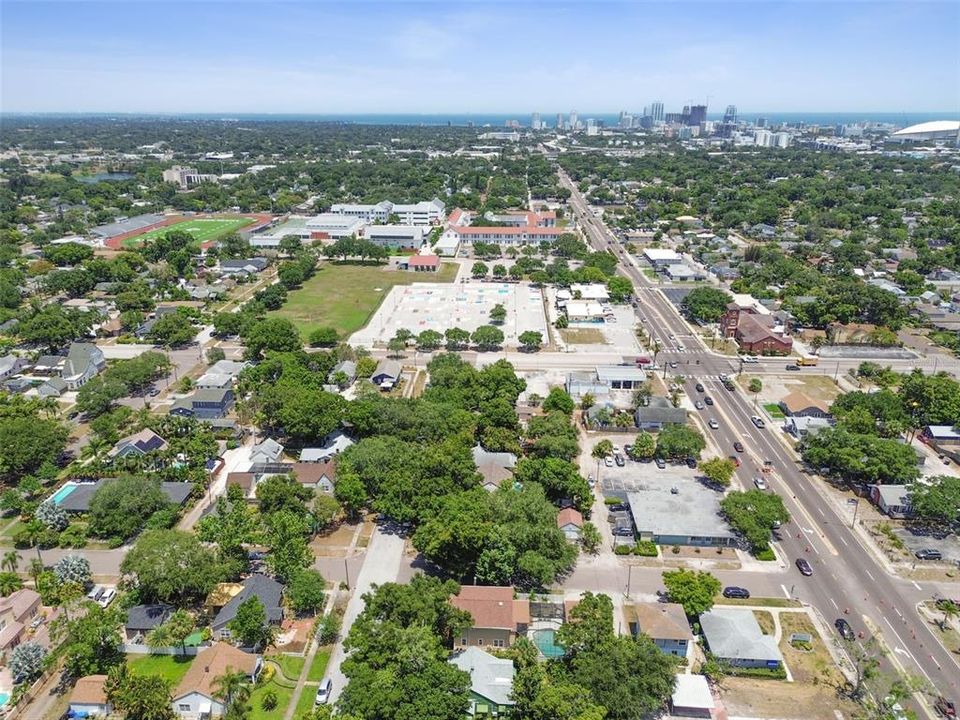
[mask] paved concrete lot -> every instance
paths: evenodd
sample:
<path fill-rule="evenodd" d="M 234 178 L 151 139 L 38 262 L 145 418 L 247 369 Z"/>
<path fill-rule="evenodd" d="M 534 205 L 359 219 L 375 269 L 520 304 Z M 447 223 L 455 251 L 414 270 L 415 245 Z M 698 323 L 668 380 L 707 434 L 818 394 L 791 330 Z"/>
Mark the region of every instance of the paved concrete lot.
<path fill-rule="evenodd" d="M 606 467 L 601 461 L 600 474 L 600 482 L 603 495 L 626 498 L 627 493 L 654 487 L 670 487 L 679 482 L 696 482 L 698 471 L 681 464 L 668 463 L 664 469 L 660 470 L 654 462 L 637 462 L 625 458 L 625 467 Z M 622 453 L 622 444 L 631 442 L 631 435 L 626 435 L 619 443 L 614 438 L 613 443 L 620 446 Z"/>
<path fill-rule="evenodd" d="M 418 283 L 413 285 L 393 287 L 367 326 L 351 336 L 351 343 L 369 346 L 388 342 L 401 327 L 416 333 L 431 329 L 442 333 L 453 326 L 472 332 L 482 325 L 490 324 L 489 313 L 496 305 L 502 304 L 507 311 L 507 318 L 500 328 L 504 333 L 506 346 L 518 346 L 517 336 L 528 330 L 541 332 L 546 340 L 547 334 L 541 291 L 526 283 L 492 283 L 467 282 L 450 284 Z"/>
<path fill-rule="evenodd" d="M 930 535 L 918 535 L 905 528 L 896 528 L 895 531 L 912 554 L 921 549 L 935 549 L 941 552 L 945 562 L 952 564 L 960 563 L 960 539 L 955 534 L 942 538 Z M 915 565 L 919 568 L 938 565 L 938 562 L 917 560 Z"/>

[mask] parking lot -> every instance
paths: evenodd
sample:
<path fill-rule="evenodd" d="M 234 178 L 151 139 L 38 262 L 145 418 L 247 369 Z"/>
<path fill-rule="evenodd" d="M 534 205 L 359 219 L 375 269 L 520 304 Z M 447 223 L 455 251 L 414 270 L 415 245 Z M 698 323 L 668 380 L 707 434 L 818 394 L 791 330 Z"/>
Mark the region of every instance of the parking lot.
<path fill-rule="evenodd" d="M 926 549 L 932 549 L 939 550 L 943 556 L 943 563 L 954 565 L 960 562 L 960 539 L 955 535 L 949 535 L 945 537 L 939 537 L 931 535 L 922 535 L 911 532 L 908 528 L 895 528 L 896 535 L 901 539 L 916 563 L 918 568 L 928 566 L 937 566 L 942 562 L 923 560 L 916 560 L 914 553 L 919 550 Z"/>
<path fill-rule="evenodd" d="M 697 475 L 697 470 L 689 468 L 684 464 L 667 463 L 665 469 L 660 469 L 653 461 L 645 462 L 637 462 L 625 457 L 625 466 L 606 467 L 601 461 L 600 470 L 600 485 L 602 493 L 605 497 L 618 497 L 626 499 L 627 493 L 657 487 L 670 487 L 678 481 L 692 481 Z M 622 454 L 622 442 L 630 442 L 631 436 L 628 435 L 621 443 L 613 442 L 619 446 Z"/>

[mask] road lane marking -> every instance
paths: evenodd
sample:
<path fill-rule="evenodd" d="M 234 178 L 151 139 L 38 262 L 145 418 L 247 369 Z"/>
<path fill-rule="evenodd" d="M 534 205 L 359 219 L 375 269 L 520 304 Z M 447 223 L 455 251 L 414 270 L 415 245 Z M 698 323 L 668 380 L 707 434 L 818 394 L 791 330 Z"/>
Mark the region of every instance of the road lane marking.
<path fill-rule="evenodd" d="M 871 580 L 875 582 L 875 580 L 874 578 L 868 569 L 864 568 L 864 571 L 866 574 Z"/>
<path fill-rule="evenodd" d="M 784 584 L 779 585 L 783 591 L 786 598 L 790 600 L 791 597 L 788 590 L 787 589 Z"/>
<path fill-rule="evenodd" d="M 839 608 L 837 604 L 831 596 L 829 599 L 831 603 L 834 607 L 836 609 L 839 611 Z"/>
<path fill-rule="evenodd" d="M 918 590 L 922 591 L 923 588 L 915 581 L 911 581 L 915 588 Z"/>
<path fill-rule="evenodd" d="M 843 536 L 844 535 L 840 535 L 839 538 L 839 539 L 846 547 L 848 544 L 846 540 Z"/>
<path fill-rule="evenodd" d="M 884 616 L 884 620 L 890 628 L 900 645 L 904 647 L 904 651 L 918 667 L 931 685 L 935 685 L 932 680 L 923 667 L 917 660 L 911 651 L 907 649 L 907 645 L 900 636 L 890 621 Z M 879 612 L 881 608 L 877 608 Z"/>

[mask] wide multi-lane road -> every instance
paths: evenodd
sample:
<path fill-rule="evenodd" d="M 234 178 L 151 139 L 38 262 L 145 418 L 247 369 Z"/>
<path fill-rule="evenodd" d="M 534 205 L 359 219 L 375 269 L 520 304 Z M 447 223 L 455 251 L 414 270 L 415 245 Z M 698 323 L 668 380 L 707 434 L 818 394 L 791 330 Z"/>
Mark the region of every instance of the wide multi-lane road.
<path fill-rule="evenodd" d="M 854 628 L 868 636 L 878 631 L 889 650 L 888 661 L 896 669 L 924 679 L 939 692 L 955 699 L 960 693 L 960 664 L 937 640 L 915 609 L 918 602 L 929 598 L 940 588 L 891 576 L 847 524 L 846 514 L 825 494 L 821 479 L 808 473 L 790 449 L 776 435 L 778 428 L 757 429 L 749 418 L 754 414 L 751 402 L 741 391 L 726 391 L 717 376 L 736 372 L 739 362 L 712 353 L 694 333 L 667 298 L 653 286 L 589 207 L 573 182 L 561 171 L 561 183 L 571 191 L 570 203 L 593 248 L 610 250 L 620 258 L 620 271 L 634 282 L 639 300 L 638 313 L 647 332 L 663 345 L 658 360 L 670 375 L 684 375 L 686 392 L 695 400 L 706 393 L 715 401 L 702 412 L 704 421 L 715 417 L 721 427 L 713 433 L 715 442 L 730 455 L 740 455 L 743 463 L 737 477 L 744 488 L 753 487 L 752 479 L 768 459 L 775 469 L 768 482 L 783 498 L 794 520 L 784 528 L 778 546 L 788 565 L 782 576 L 782 591 L 815 607 L 829 621 L 845 616 Z M 808 559 L 813 569 L 812 577 L 801 576 L 794 563 L 800 557 Z M 771 372 L 776 369 L 772 361 L 749 367 L 752 374 L 761 369 Z M 733 450 L 735 440 L 746 446 L 743 455 Z M 857 361 L 840 361 L 841 373 Z M 917 703 L 925 714 L 933 716 L 927 703 Z M 695 390 L 696 382 L 704 384 L 704 394 Z M 904 363 L 890 362 L 895 367 Z"/>

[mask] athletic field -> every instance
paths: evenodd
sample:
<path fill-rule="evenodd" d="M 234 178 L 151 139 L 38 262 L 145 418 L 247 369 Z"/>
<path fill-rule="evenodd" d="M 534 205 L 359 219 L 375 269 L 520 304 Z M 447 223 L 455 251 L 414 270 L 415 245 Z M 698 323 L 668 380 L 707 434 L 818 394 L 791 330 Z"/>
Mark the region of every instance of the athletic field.
<path fill-rule="evenodd" d="M 185 231 L 191 235 L 202 244 L 203 243 L 215 241 L 241 228 L 254 223 L 253 219 L 246 217 L 229 217 L 227 218 L 193 218 L 154 229 L 140 235 L 124 239 L 121 244 L 125 247 L 130 248 L 150 242 L 172 230 Z"/>

